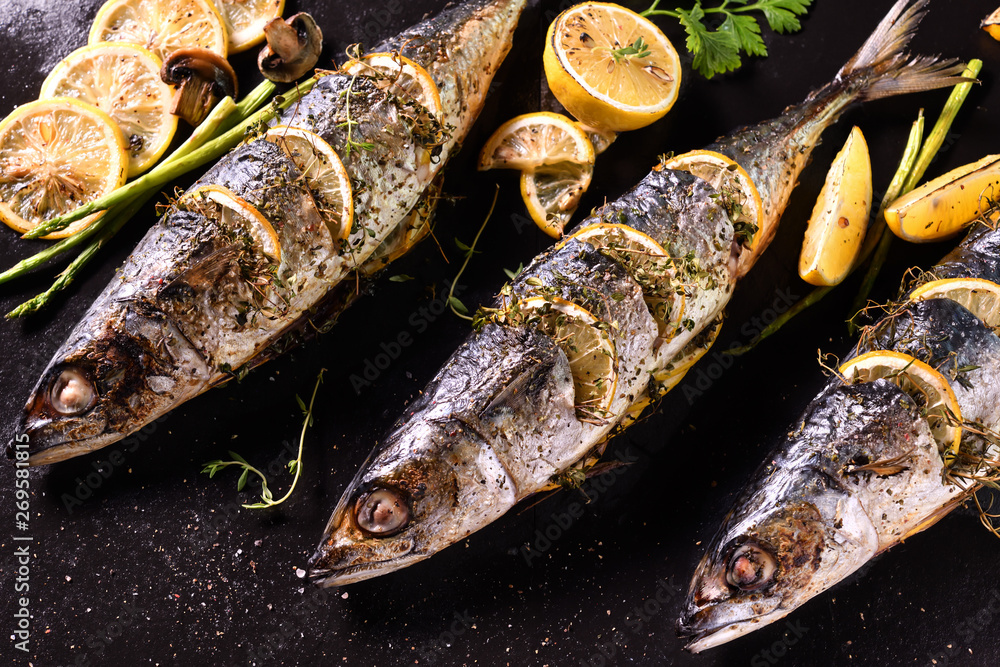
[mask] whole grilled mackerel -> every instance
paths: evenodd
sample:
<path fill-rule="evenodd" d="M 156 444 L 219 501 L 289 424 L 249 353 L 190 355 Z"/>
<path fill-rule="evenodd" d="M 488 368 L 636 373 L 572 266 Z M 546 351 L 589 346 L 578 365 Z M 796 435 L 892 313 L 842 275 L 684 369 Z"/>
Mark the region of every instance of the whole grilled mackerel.
<path fill-rule="evenodd" d="M 937 522 L 978 488 L 970 477 L 982 457 L 997 458 L 997 434 L 1000 429 L 1000 336 L 958 302 L 941 298 L 906 303 L 869 329 L 848 358 L 877 349 L 905 353 L 940 370 L 953 389 L 966 425 L 958 459 L 946 467 L 925 416 L 915 400 L 886 379 L 851 386 L 834 377 L 810 404 L 789 434 L 778 443 L 722 523 L 693 576 L 679 629 L 690 641 L 688 650 L 699 651 L 716 646 L 780 619 L 811 598 L 850 575 L 876 555 Z M 981 278 L 1000 284 L 1000 231 L 980 224 L 923 279 Z"/>
<path fill-rule="evenodd" d="M 668 288 L 650 283 L 611 253 L 598 251 L 594 244 L 574 238 L 535 258 L 497 302 L 499 313 L 509 313 L 518 299 L 535 296 L 565 300 L 589 310 L 613 344 L 617 384 L 610 403 L 598 414 L 579 403 L 566 349 L 538 329 L 509 317 L 495 317 L 463 343 L 375 451 L 340 499 L 311 563 L 310 578 L 324 585 L 346 584 L 389 572 L 426 558 L 493 521 L 595 451 L 610 432 L 650 396 L 669 388 L 650 380 L 669 368 L 683 368 L 706 349 L 735 284 L 769 242 L 798 177 L 823 130 L 852 102 L 951 85 L 962 68 L 930 58 L 909 58 L 902 53 L 922 14 L 925 3 L 901 0 L 832 82 L 775 120 L 738 131 L 710 147 L 731 156 L 756 182 L 765 208 L 760 237 L 751 252 L 739 241 L 723 198 L 706 182 L 686 173 L 657 167 L 634 188 L 579 224 L 578 230 L 596 223 L 627 226 L 651 237 L 668 251 L 675 264 Z M 671 313 L 658 323 L 646 299 L 655 295 L 656 311 Z M 661 298 L 675 299 L 663 310 Z"/>
<path fill-rule="evenodd" d="M 354 298 L 355 272 L 370 273 L 404 251 L 420 236 L 419 221 L 427 217 L 437 177 L 448 157 L 456 151 L 482 107 L 489 84 L 506 53 L 526 0 L 470 0 L 419 24 L 374 50 L 399 51 L 427 69 L 438 88 L 444 113 L 437 119 L 412 100 L 394 96 L 372 78 L 330 72 L 276 122 L 316 132 L 338 152 L 354 185 L 355 226 L 346 242 L 334 237 L 321 215 L 315 196 L 281 148 L 261 137 L 245 142 L 221 160 L 191 187 L 221 185 L 259 210 L 275 228 L 282 246 L 279 266 L 214 210 L 176 204 L 153 226 L 51 360 L 29 398 L 21 426 L 31 440 L 31 464 L 51 463 L 101 448 L 133 432 L 192 397 L 287 348 L 307 322 L 320 327 Z"/>

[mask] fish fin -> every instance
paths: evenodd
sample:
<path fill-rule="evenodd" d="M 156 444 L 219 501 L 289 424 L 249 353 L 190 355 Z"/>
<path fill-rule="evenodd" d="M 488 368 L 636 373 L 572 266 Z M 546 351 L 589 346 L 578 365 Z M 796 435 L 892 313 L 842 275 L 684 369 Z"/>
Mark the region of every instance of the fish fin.
<path fill-rule="evenodd" d="M 503 407 L 513 408 L 519 401 L 523 401 L 527 389 L 531 382 L 544 375 L 551 366 L 551 362 L 550 363 L 533 364 L 524 369 L 501 389 L 483 409 L 479 412 L 478 416 L 483 417 L 490 414 Z"/>
<path fill-rule="evenodd" d="M 210 287 L 215 281 L 226 269 L 230 267 L 239 250 L 239 244 L 232 244 L 213 251 L 197 260 L 160 288 L 159 295 L 181 285 L 186 285 L 196 289 Z"/>
<path fill-rule="evenodd" d="M 970 80 L 960 76 L 965 65 L 955 59 L 940 60 L 936 57 L 924 56 L 910 57 L 906 49 L 926 11 L 929 0 L 898 0 L 860 49 L 842 68 L 834 81 L 839 83 L 850 82 L 858 91 L 858 101 L 875 99 L 951 86 Z"/>

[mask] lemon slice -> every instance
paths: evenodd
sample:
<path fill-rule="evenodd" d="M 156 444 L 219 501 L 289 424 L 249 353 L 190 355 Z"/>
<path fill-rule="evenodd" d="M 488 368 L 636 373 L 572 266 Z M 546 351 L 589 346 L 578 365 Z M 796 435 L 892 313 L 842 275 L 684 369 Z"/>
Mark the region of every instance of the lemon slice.
<path fill-rule="evenodd" d="M 665 340 L 673 339 L 684 312 L 685 296 L 683 291 L 675 288 L 676 268 L 673 260 L 662 246 L 650 237 L 626 225 L 606 223 L 598 223 L 584 228 L 565 239 L 559 247 L 574 239 L 587 243 L 612 258 L 623 267 L 642 288 L 645 301 L 658 328 L 658 335 Z"/>
<path fill-rule="evenodd" d="M 695 150 L 677 156 L 658 166 L 658 168 L 685 171 L 708 182 L 719 192 L 721 205 L 729 212 L 737 238 L 750 252 L 743 255 L 748 256 L 755 254 L 759 239 L 763 236 L 762 224 L 764 220 L 762 200 L 756 186 L 745 170 L 731 158 L 716 152 L 705 150 Z"/>
<path fill-rule="evenodd" d="M 719 335 L 723 322 L 723 318 L 719 317 L 683 347 L 663 368 L 656 371 L 652 374 L 652 378 L 658 383 L 657 392 L 659 396 L 667 393 L 677 386 L 691 368 L 709 351 Z"/>
<path fill-rule="evenodd" d="M 0 221 L 24 234 L 39 224 L 107 194 L 125 182 L 128 160 L 121 132 L 109 116 L 93 106 L 72 98 L 54 98 L 29 103 L 17 108 L 0 123 Z M 103 213 L 98 212 L 44 237 L 48 239 L 64 238 L 86 227 Z"/>
<path fill-rule="evenodd" d="M 286 126 L 275 126 L 266 133 L 265 138 L 281 147 L 300 170 L 322 216 L 335 239 L 348 239 L 353 222 L 354 210 L 351 180 L 338 155 L 330 145 L 319 136 L 301 128 Z"/>
<path fill-rule="evenodd" d="M 261 253 L 275 264 L 280 263 L 281 257 L 281 246 L 276 232 L 270 222 L 251 204 L 237 196 L 227 188 L 216 185 L 206 185 L 184 195 L 178 203 L 182 206 L 194 208 L 207 217 L 219 220 L 223 228 L 233 230 L 240 228 L 244 230 Z"/>
<path fill-rule="evenodd" d="M 347 74 L 374 77 L 391 93 L 414 100 L 423 106 L 436 118 L 442 118 L 443 110 L 438 89 L 431 76 L 422 66 L 403 56 L 392 53 L 373 53 L 358 59 L 352 59 L 344 64 L 343 69 Z"/>
<path fill-rule="evenodd" d="M 606 332 L 599 327 L 600 321 L 587 310 L 575 304 L 556 297 L 531 297 L 519 302 L 516 307 L 527 325 L 534 324 L 556 342 L 567 356 L 574 381 L 577 414 L 585 418 L 604 417 L 613 399 L 617 380 L 615 345 Z"/>
<path fill-rule="evenodd" d="M 808 283 L 818 286 L 833 286 L 838 284 L 848 275 L 859 252 L 867 229 L 872 199 L 872 178 L 870 158 L 866 141 L 859 128 L 854 126 L 845 144 L 832 163 L 807 225 L 798 267 L 799 275 Z"/>
<path fill-rule="evenodd" d="M 613 131 L 594 128 L 582 123 L 576 123 L 585 133 L 592 144 L 595 155 L 601 154 L 617 139 L 618 133 Z"/>
<path fill-rule="evenodd" d="M 486 142 L 480 154 L 478 169 L 483 170 L 498 168 L 528 170 L 545 165 L 552 165 L 565 161 L 587 164 L 594 164 L 595 151 L 586 133 L 575 122 L 560 114 L 545 112 L 537 112 L 518 116 L 501 125 Z"/>
<path fill-rule="evenodd" d="M 1000 285 L 986 279 L 972 278 L 951 278 L 931 281 L 913 290 L 909 296 L 910 301 L 915 301 L 944 298 L 957 302 L 971 312 L 988 326 L 995 329 L 1000 327 Z"/>
<path fill-rule="evenodd" d="M 899 237 L 912 242 L 920 243 L 945 239 L 956 234 L 989 208 L 988 199 L 995 201 L 1000 197 L 1000 155 L 990 155 L 978 161 L 955 169 L 918 187 L 891 203 L 885 210 L 885 220 L 892 231 Z"/>
<path fill-rule="evenodd" d="M 566 225 L 571 218 L 591 181 L 593 170 L 592 165 L 569 162 L 563 162 L 550 166 L 542 166 L 530 171 L 522 172 L 520 182 L 522 198 L 532 219 L 546 233 L 554 238 L 560 238 Z"/>
<path fill-rule="evenodd" d="M 619 131 L 638 129 L 657 120 L 667 113 L 677 98 L 681 77 L 680 59 L 672 44 L 652 22 L 621 6 L 605 3 L 587 2 L 572 7 L 561 13 L 549 27 L 543 57 L 544 68 L 549 86 L 555 96 L 572 115 L 587 125 L 604 130 Z"/>
<path fill-rule="evenodd" d="M 285 0 L 214 0 L 216 8 L 226 26 L 228 54 L 237 53 L 259 44 L 265 39 L 264 26 L 273 19 L 283 15 Z"/>
<path fill-rule="evenodd" d="M 1000 40 L 1000 7 L 983 20 L 980 27 L 987 32 L 996 40 Z"/>
<path fill-rule="evenodd" d="M 99 10 L 90 31 L 88 43 L 92 45 L 109 41 L 121 41 L 139 45 L 154 53 L 161 61 L 166 60 L 172 52 L 181 48 L 196 47 L 208 49 L 225 57 L 227 53 L 227 37 L 225 25 L 211 0 L 109 0 Z"/>
<path fill-rule="evenodd" d="M 42 85 L 40 98 L 71 97 L 96 106 L 111 117 L 122 132 L 129 158 L 128 177 L 136 176 L 157 162 L 169 145 L 177 129 L 177 117 L 169 112 L 173 89 L 160 79 L 159 71 L 162 64 L 155 55 L 138 46 L 122 43 L 105 43 L 80 48 L 61 61 L 51 72 Z"/>
<path fill-rule="evenodd" d="M 962 433 L 960 408 L 951 386 L 943 375 L 925 363 L 909 355 L 891 351 L 872 351 L 847 361 L 838 371 L 851 383 L 868 382 L 883 378 L 890 380 L 913 398 L 921 408 L 933 434 L 943 451 L 953 453 L 958 451 Z"/>

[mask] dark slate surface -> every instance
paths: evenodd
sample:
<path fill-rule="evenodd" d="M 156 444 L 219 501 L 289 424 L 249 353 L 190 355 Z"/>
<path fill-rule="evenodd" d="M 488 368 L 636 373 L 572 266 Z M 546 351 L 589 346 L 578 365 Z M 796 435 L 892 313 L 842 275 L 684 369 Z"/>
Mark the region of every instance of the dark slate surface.
<path fill-rule="evenodd" d="M 964 509 L 887 554 L 789 619 L 697 657 L 683 653 L 673 628 L 689 575 L 733 497 L 775 439 L 824 382 L 815 362 L 816 348 L 843 353 L 850 347 L 843 323 L 856 284 L 853 280 L 753 353 L 735 362 L 712 352 L 650 417 L 613 442 L 608 450 L 637 463 L 621 474 L 588 485 L 589 506 L 578 493 L 562 493 L 525 507 L 428 561 L 390 576 L 319 595 L 295 575 L 314 548 L 334 503 L 373 444 L 466 334 L 467 324 L 441 312 L 439 296 L 461 259 L 452 239 L 470 242 L 499 182 L 501 201 L 458 291 L 465 304 L 487 303 L 512 269 L 551 243 L 526 220 L 513 174 L 474 172 L 475 152 L 495 126 L 515 114 L 540 109 L 541 40 L 559 5 L 547 1 L 527 14 L 478 125 L 451 166 L 446 189 L 461 198 L 442 207 L 436 235 L 449 261 L 430 240 L 388 272 L 414 275 L 413 282 L 389 282 L 386 276 L 323 338 L 171 413 L 140 439 L 30 474 L 30 529 L 15 529 L 13 468 L 0 465 L 0 655 L 18 665 L 236 665 L 240 664 L 329 665 L 851 665 L 998 664 L 1000 544 Z M 600 158 L 584 210 L 620 194 L 641 178 L 660 153 L 701 147 L 735 126 L 771 117 L 829 79 L 891 4 L 888 0 L 819 0 L 798 35 L 763 35 L 772 56 L 749 61 L 739 73 L 707 81 L 685 70 L 685 87 L 675 109 L 656 126 L 624 136 Z M 772 249 L 736 292 L 717 350 L 742 342 L 808 289 L 794 274 L 803 227 L 829 162 L 854 122 L 862 127 L 871 146 L 877 191 L 885 187 L 919 107 L 933 120 L 946 92 L 876 102 L 853 111 L 831 131 L 804 176 Z M 154 218 L 150 205 L 50 311 L 25 322 L 0 322 L 0 440 L 13 438 L 19 409 L 48 358 Z M 1000 45 L 977 28 L 994 3 L 935 1 L 915 44 L 919 51 L 985 59 L 983 86 L 974 89 L 930 176 L 1000 149 L 995 132 Z M 84 41 L 97 1 L 9 0 L 0 9 L 7 58 L 0 68 L 1 113 L 32 99 L 50 66 Z M 321 366 L 330 370 L 318 398 L 316 425 L 307 435 L 303 477 L 292 500 L 272 511 L 239 510 L 255 494 L 236 492 L 236 474 L 200 475 L 201 464 L 234 449 L 263 468 L 286 460 L 301 425 L 293 394 L 307 395 Z M 341 0 L 290 1 L 288 11 L 312 11 L 327 34 L 328 59 L 354 41 L 378 42 L 444 5 L 443 0 L 359 4 Z M 30 534 L 30 637 L 27 654 L 13 648 L 17 535 Z M 905 267 L 932 264 L 951 247 L 948 243 L 920 247 L 897 244 L 876 292 L 880 299 L 893 292 Z M 57 267 L 0 289 L 3 313 L 48 285 Z M 1 229 L 0 255 L 4 267 L 42 247 Z M 238 58 L 246 91 L 254 84 L 249 55 Z M 678 47 L 685 39 L 675 22 L 660 22 Z M 528 560 L 523 549 L 531 542 L 544 552 Z M 284 479 L 271 477 L 277 492 L 287 488 Z"/>

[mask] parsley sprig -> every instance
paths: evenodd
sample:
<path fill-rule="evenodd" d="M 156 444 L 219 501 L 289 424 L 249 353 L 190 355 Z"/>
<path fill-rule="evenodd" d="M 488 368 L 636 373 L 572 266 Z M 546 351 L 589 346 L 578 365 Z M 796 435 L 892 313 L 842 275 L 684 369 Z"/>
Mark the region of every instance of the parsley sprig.
<path fill-rule="evenodd" d="M 741 53 L 753 56 L 767 56 L 767 50 L 760 33 L 760 27 L 755 17 L 746 14 L 756 11 L 761 12 L 773 31 L 784 34 L 798 31 L 801 27 L 798 17 L 806 13 L 813 0 L 759 0 L 751 4 L 748 0 L 722 0 L 721 6 L 705 8 L 700 0 L 690 9 L 660 10 L 658 6 L 661 0 L 654 0 L 653 4 L 640 15 L 645 16 L 670 16 L 679 20 L 687 34 L 686 47 L 694 56 L 693 67 L 707 78 L 739 68 L 742 64 Z M 712 29 L 705 22 L 711 14 L 720 14 L 725 18 Z"/>

